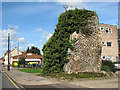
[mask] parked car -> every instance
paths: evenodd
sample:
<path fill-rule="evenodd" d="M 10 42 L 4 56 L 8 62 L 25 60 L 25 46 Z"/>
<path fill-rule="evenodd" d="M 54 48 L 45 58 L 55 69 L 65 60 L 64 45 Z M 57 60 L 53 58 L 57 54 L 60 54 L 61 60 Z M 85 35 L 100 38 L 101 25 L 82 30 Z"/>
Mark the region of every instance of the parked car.
<path fill-rule="evenodd" d="M 25 67 L 28 67 L 29 66 L 27 61 L 26 63 L 25 61 Z"/>
<path fill-rule="evenodd" d="M 115 65 L 115 68 L 120 69 L 120 64 L 118 63 L 113 65 Z"/>

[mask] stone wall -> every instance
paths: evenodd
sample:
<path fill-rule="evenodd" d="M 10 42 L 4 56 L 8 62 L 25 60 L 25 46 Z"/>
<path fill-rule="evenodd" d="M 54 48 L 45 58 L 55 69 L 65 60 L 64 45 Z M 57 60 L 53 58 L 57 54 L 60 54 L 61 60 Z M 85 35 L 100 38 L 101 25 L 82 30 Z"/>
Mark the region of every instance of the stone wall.
<path fill-rule="evenodd" d="M 88 36 L 86 36 L 80 32 L 78 34 L 75 32 L 70 36 L 71 40 L 70 41 L 74 40 L 76 37 L 77 41 L 71 45 L 76 48 L 75 49 L 75 50 L 72 51 L 71 49 L 68 49 L 68 58 L 70 61 L 66 64 L 64 66 L 64 70 L 66 73 L 70 73 L 85 72 L 96 72 L 100 71 L 101 51 L 101 42 L 99 32 L 98 26 L 99 26 L 98 18 L 97 14 L 96 16 L 93 16 L 89 22 L 88 26 L 91 30 L 92 31 L 92 35 Z"/>

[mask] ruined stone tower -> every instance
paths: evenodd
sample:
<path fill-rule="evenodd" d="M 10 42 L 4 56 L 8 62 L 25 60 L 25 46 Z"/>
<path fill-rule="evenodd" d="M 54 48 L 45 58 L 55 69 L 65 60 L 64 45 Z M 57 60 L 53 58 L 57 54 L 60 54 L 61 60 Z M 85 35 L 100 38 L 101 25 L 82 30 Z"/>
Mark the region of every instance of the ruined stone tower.
<path fill-rule="evenodd" d="M 75 31 L 70 37 L 70 43 L 72 40 L 76 40 L 76 42 L 71 45 L 76 49 L 74 50 L 68 49 L 68 57 L 69 61 L 68 63 L 64 65 L 64 71 L 67 73 L 85 72 L 96 72 L 100 71 L 101 54 L 101 42 L 99 32 L 99 27 L 98 29 L 99 24 L 98 17 L 96 13 L 95 13 L 96 15 L 91 17 L 91 20 L 89 20 L 90 23 L 88 24 L 88 28 L 89 26 L 91 30 L 92 28 L 92 35 L 86 37 L 85 35 L 80 32 L 77 34 Z"/>

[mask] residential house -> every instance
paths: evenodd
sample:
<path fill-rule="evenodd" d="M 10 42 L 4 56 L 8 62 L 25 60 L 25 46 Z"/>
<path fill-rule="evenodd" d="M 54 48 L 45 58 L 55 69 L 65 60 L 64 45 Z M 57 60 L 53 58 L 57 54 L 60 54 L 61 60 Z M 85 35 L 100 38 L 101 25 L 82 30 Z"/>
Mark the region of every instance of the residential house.
<path fill-rule="evenodd" d="M 109 60 L 113 62 L 115 62 L 119 61 L 118 52 L 118 33 L 117 26 L 115 25 L 101 24 L 99 24 L 100 36 L 101 40 L 102 50 L 101 56 L 102 60 Z"/>
<path fill-rule="evenodd" d="M 0 58 L 0 63 L 3 63 L 3 58 L 4 57 Z"/>
<path fill-rule="evenodd" d="M 25 58 L 25 62 L 28 62 L 30 64 L 37 63 L 41 63 L 43 58 L 42 55 L 38 55 L 33 53 L 26 53 L 24 51 L 22 55 L 19 55 L 19 58 L 23 58 L 21 57 Z M 18 56 L 14 56 L 12 59 L 14 67 L 15 66 L 19 65 L 18 64 L 17 61 L 18 63 Z"/>
<path fill-rule="evenodd" d="M 19 50 L 15 47 L 16 48 L 11 51 L 9 51 L 10 59 L 9 60 L 11 61 L 9 61 L 11 65 L 13 61 L 12 62 L 12 57 L 18 55 L 18 54 L 21 55 L 23 53 L 21 51 L 17 51 Z M 7 51 L 4 55 L 3 60 L 4 58 L 4 64 L 7 65 L 8 65 L 8 53 Z"/>

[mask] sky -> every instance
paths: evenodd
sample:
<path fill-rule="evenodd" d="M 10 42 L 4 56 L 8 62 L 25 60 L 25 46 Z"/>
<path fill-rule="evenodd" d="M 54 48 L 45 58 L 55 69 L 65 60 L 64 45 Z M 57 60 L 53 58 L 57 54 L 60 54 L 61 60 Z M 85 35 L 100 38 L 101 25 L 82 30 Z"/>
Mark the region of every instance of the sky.
<path fill-rule="evenodd" d="M 54 30 L 58 21 L 58 17 L 59 17 L 61 13 L 65 12 L 65 10 L 63 7 L 65 4 L 74 6 L 72 7 L 74 8 L 68 8 L 71 9 L 77 8 L 82 9 L 86 9 L 94 11 L 98 14 L 100 24 L 101 23 L 113 25 L 117 25 L 118 23 L 118 2 L 78 2 L 79 1 L 78 0 L 74 0 L 75 1 L 73 2 L 69 2 L 73 0 L 67 0 L 69 1 L 67 2 L 63 2 L 59 0 L 57 0 L 57 2 L 16 2 L 13 0 L 15 2 L 10 2 L 6 1 L 2 2 L 2 5 L 0 2 L 0 11 L 2 12 L 0 16 L 2 19 L 0 25 L 0 37 L 1 35 L 0 42 L 2 43 L 0 47 L 1 51 L 0 57 L 4 56 L 3 55 L 7 50 L 7 37 L 9 32 L 10 34 L 11 45 L 10 48 L 11 50 L 16 47 L 18 46 L 18 40 L 19 42 L 19 47 L 20 51 L 26 50 L 28 46 L 30 46 L 28 47 L 34 46 L 38 47 L 41 51 L 42 55 L 42 48 L 43 46 L 48 40 L 52 35 L 54 32 Z"/>

